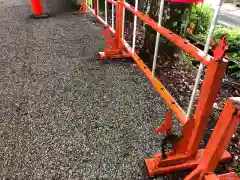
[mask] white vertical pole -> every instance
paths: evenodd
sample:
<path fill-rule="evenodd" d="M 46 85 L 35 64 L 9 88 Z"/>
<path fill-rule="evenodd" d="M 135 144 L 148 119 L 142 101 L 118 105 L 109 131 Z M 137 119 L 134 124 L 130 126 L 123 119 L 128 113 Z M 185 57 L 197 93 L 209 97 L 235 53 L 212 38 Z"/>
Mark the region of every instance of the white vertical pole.
<path fill-rule="evenodd" d="M 114 16 L 114 4 L 112 4 L 112 29 L 114 29 L 114 19 L 115 21 Z"/>
<path fill-rule="evenodd" d="M 135 14 L 134 18 L 134 22 L 133 37 L 132 52 L 133 54 L 135 52 L 136 40 L 136 33 L 137 21 L 137 17 Z M 138 0 L 135 0 L 135 11 L 139 10 L 138 9 Z"/>
<path fill-rule="evenodd" d="M 105 21 L 108 25 L 107 18 L 108 18 L 107 15 L 108 17 L 107 10 L 107 0 L 105 0 Z"/>
<path fill-rule="evenodd" d="M 154 56 L 152 68 L 152 76 L 156 75 L 155 74 L 156 65 L 157 61 L 158 51 L 159 47 L 160 33 L 158 32 L 157 34 L 155 47 Z M 158 25 L 160 28 L 162 21 L 163 16 L 164 4 L 164 0 L 161 0 L 160 4 L 159 15 Z"/>
<path fill-rule="evenodd" d="M 204 49 L 204 55 L 206 56 L 208 53 L 210 44 L 212 39 L 216 24 L 217 24 L 217 19 L 221 8 L 222 0 L 218 0 L 218 4 L 217 2 L 216 6 L 209 30 L 209 31 L 206 42 Z M 203 72 L 204 66 L 203 64 L 200 64 L 197 75 L 193 90 L 190 101 L 187 112 L 187 119 L 185 120 L 188 120 L 191 114 L 192 110 L 192 108 L 194 101 L 196 97 L 196 92 L 197 92 L 200 81 L 201 76 Z"/>

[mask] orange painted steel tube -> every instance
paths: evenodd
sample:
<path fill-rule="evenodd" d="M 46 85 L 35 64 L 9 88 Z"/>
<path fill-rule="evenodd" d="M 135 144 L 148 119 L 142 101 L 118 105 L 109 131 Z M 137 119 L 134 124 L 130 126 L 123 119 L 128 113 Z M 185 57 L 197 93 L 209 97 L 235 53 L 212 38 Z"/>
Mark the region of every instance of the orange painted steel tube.
<path fill-rule="evenodd" d="M 209 173 L 213 173 L 217 167 L 217 166 L 221 160 L 221 158 L 225 151 L 227 146 L 229 143 L 240 122 L 240 116 L 237 116 L 237 113 L 240 109 L 237 108 L 238 105 L 240 105 L 240 98 L 230 98 L 227 102 L 222 112 L 215 128 L 214 129 L 203 155 L 199 161 L 198 167 L 183 180 L 189 180 L 198 179 L 195 177 L 200 177 L 201 174 L 207 175 Z"/>
<path fill-rule="evenodd" d="M 127 9 L 135 15 L 139 17 L 140 19 L 146 23 L 156 31 L 160 33 L 163 36 L 172 42 L 177 46 L 200 62 L 205 65 L 208 65 L 212 57 L 208 55 L 206 56 L 205 56 L 203 51 L 193 45 L 171 31 L 161 26 L 157 26 L 159 25 L 153 20 L 149 17 L 143 13 L 134 9 L 134 7 L 129 4 L 125 2 L 124 5 L 126 9 Z"/>
<path fill-rule="evenodd" d="M 156 77 L 152 76 L 152 74 L 151 70 L 147 67 L 139 56 L 135 53 L 131 55 L 133 56 L 132 57 L 137 64 L 139 68 L 143 71 L 145 75 L 149 80 L 152 84 L 155 89 L 161 96 L 171 110 L 172 110 L 176 117 L 180 122 L 180 123 L 185 124 L 186 120 L 186 115 L 184 111 L 182 109 L 177 103 L 174 99 L 165 88 L 163 85 Z M 131 52 L 130 50 L 129 54 Z"/>
<path fill-rule="evenodd" d="M 149 80 L 152 84 L 155 89 L 161 96 L 170 109 L 172 110 L 175 116 L 180 123 L 184 124 L 187 122 L 186 118 L 186 114 L 184 111 L 178 104 L 175 100 L 166 89 L 163 85 L 156 77 L 152 76 L 152 72 L 151 71 L 143 61 L 136 53 L 132 53 L 132 48 L 126 43 L 128 42 L 123 41 L 123 43 L 126 49 L 138 66 L 144 73 L 145 75 Z"/>
<path fill-rule="evenodd" d="M 167 29 L 161 26 L 157 26 L 159 25 L 153 20 L 149 17 L 143 13 L 137 10 L 135 10 L 135 8 L 129 4 L 125 2 L 124 3 L 125 8 L 141 19 L 143 21 L 146 23 L 156 31 L 158 32 L 163 36 L 172 42 L 178 47 L 193 57 L 198 61 L 205 65 L 208 65 L 213 58 L 212 56 L 208 55 L 204 55 L 205 53 L 200 49 L 188 42 L 184 39 L 178 35 Z M 116 1 L 112 0 L 108 0 L 109 3 L 116 5 Z"/>
<path fill-rule="evenodd" d="M 123 39 L 123 35 L 122 31 L 123 27 L 123 16 L 124 6 L 124 2 L 125 1 L 121 0 L 117 2 L 116 11 L 116 31 L 115 35 L 117 43 L 117 47 L 121 53 L 123 49 L 123 44 L 121 40 Z"/>
<path fill-rule="evenodd" d="M 125 48 L 132 57 L 133 59 L 141 70 L 143 71 L 145 75 L 149 80 L 152 84 L 155 89 L 161 96 L 168 106 L 173 112 L 175 116 L 180 122 L 180 123 L 185 124 L 186 122 L 186 115 L 182 108 L 181 108 L 175 100 L 169 93 L 165 88 L 161 82 L 155 77 L 152 76 L 152 74 L 151 70 L 147 67 L 139 56 L 135 53 L 133 55 L 131 47 L 126 42 L 122 40 L 121 44 L 123 44 Z M 94 15 L 103 25 L 108 26 L 109 26 L 102 18 L 97 15 L 96 16 L 93 12 Z M 111 27 L 110 29 L 114 35 L 115 33 L 114 31 Z"/>
<path fill-rule="evenodd" d="M 197 106 L 195 112 L 193 116 L 194 122 L 194 127 L 195 127 L 192 132 L 191 138 L 189 140 L 187 145 L 185 146 L 188 146 L 188 152 L 193 155 L 196 154 L 199 148 L 200 143 L 204 134 L 204 130 L 206 127 L 210 116 L 212 112 L 214 102 L 215 102 L 217 95 L 220 90 L 222 79 L 224 75 L 227 68 L 228 62 L 214 60 L 208 67 L 206 71 L 205 80 L 204 78 L 203 84 L 201 88 L 201 92 L 198 99 Z"/>

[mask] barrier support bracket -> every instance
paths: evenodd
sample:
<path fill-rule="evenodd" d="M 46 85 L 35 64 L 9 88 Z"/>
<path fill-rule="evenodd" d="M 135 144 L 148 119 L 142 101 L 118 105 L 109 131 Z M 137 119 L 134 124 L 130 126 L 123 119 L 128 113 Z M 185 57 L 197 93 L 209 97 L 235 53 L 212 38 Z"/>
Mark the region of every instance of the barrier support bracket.
<path fill-rule="evenodd" d="M 217 47 L 214 51 L 214 59 L 207 67 L 206 75 L 203 83 L 195 112 L 193 118 L 189 119 L 184 125 L 181 138 L 179 141 L 167 155 L 167 159 L 162 159 L 161 154 L 156 154 L 154 158 L 149 158 L 145 159 L 145 163 L 147 167 L 149 176 L 156 176 L 156 175 L 190 168 L 194 168 L 197 166 L 202 155 L 205 150 L 199 150 L 200 143 L 204 134 L 205 127 L 207 126 L 208 120 L 213 108 L 213 104 L 215 101 L 221 85 L 221 82 L 226 70 L 228 62 L 223 59 L 227 45 L 226 44 L 226 37 L 222 37 Z M 231 155 L 226 151 L 220 159 L 223 160 L 231 159 Z"/>
<path fill-rule="evenodd" d="M 106 46 L 107 46 L 104 50 L 104 52 L 100 52 L 99 55 L 100 55 L 100 59 L 112 59 L 129 58 L 132 56 L 124 49 L 123 38 L 123 18 L 124 4 L 124 0 L 119 0 L 116 4 L 116 26 L 115 37 L 112 37 L 111 35 L 111 31 L 109 26 L 105 29 L 104 33 Z"/>
<path fill-rule="evenodd" d="M 221 157 L 230 141 L 240 122 L 240 97 L 236 98 L 229 98 L 220 117 L 208 143 L 205 152 L 198 165 L 196 169 L 189 174 L 185 179 L 186 180 L 202 180 L 207 178 L 204 177 L 208 177 L 207 179 L 219 179 L 214 177 L 214 172 L 217 167 L 218 164 L 221 159 Z M 229 178 L 226 179 L 240 180 L 239 179 L 235 173 L 231 173 L 231 174 L 220 175 L 223 177 L 225 176 Z"/>
<path fill-rule="evenodd" d="M 197 155 L 193 158 L 191 158 L 187 155 L 183 153 L 176 154 L 173 156 L 171 156 L 166 159 L 161 159 L 161 154 L 155 154 L 153 158 L 146 158 L 145 160 L 145 164 L 147 168 L 148 175 L 151 177 L 152 177 L 168 173 L 178 171 L 189 169 L 193 169 L 197 167 L 205 151 L 204 149 L 199 149 Z M 228 160 L 232 158 L 229 152 L 225 151 L 222 156 L 221 155 L 220 161 L 224 161 Z"/>

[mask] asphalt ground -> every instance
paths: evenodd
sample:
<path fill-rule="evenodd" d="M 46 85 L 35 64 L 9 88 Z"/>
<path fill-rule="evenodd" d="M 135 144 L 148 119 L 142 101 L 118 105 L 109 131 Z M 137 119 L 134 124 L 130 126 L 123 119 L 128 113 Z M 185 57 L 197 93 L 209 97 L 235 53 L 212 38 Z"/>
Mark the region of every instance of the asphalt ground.
<path fill-rule="evenodd" d="M 161 136 L 153 134 L 153 130 L 159 125 L 167 108 L 165 104 L 157 93 L 153 89 L 139 69 L 128 63 L 121 63 L 109 61 L 101 61 L 96 57 L 96 53 L 101 43 L 102 26 L 95 23 L 86 15 L 74 15 L 70 13 L 65 13 L 43 20 L 30 19 L 31 10 L 27 1 L 12 1 L 1 2 L 0 15 L 0 119 L 0 179 L 19 180 L 38 180 L 82 179 L 86 180 L 101 179 L 117 179 L 122 180 L 147 179 L 144 167 L 143 159 L 160 150 Z M 161 177 L 157 179 L 165 179 L 168 177 Z"/>

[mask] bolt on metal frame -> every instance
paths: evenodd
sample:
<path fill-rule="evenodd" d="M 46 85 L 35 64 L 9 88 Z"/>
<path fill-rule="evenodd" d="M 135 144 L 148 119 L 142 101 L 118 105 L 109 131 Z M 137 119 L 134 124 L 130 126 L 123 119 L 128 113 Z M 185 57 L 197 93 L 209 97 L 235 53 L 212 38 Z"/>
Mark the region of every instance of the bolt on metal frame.
<path fill-rule="evenodd" d="M 200 149 L 199 151 L 200 142 L 204 134 L 204 130 L 207 125 L 208 119 L 212 111 L 214 102 L 220 89 L 222 78 L 227 68 L 228 61 L 224 57 L 227 46 L 226 41 L 226 37 L 223 37 L 220 41 L 218 46 L 214 50 L 214 55 L 213 57 L 204 52 L 174 33 L 164 27 L 160 26 L 161 22 L 157 23 L 146 15 L 138 10 L 136 3 L 134 7 L 122 0 L 115 1 L 113 0 L 107 0 L 107 2 L 115 6 L 116 6 L 116 29 L 114 30 L 105 19 L 105 21 L 86 4 L 87 9 L 94 14 L 99 21 L 106 26 L 109 31 L 115 35 L 113 39 L 111 39 L 110 44 L 103 52 L 99 53 L 101 59 L 110 58 L 124 58 L 131 57 L 143 72 L 155 89 L 161 96 L 165 102 L 174 114 L 179 122 L 183 124 L 182 134 L 181 138 L 174 148 L 167 155 L 167 159 L 162 159 L 160 154 L 156 154 L 154 158 L 148 158 L 144 160 L 148 170 L 149 176 L 155 176 L 161 174 L 189 168 L 195 168 L 198 166 L 201 159 L 208 155 L 208 149 Z M 153 28 L 158 33 L 169 40 L 184 51 L 206 66 L 206 73 L 198 100 L 196 109 L 192 118 L 187 118 L 186 114 L 158 79 L 154 76 L 152 71 L 146 66 L 141 58 L 135 53 L 135 42 L 133 48 L 124 40 L 124 15 L 125 9 L 133 13 L 134 16 L 139 18 L 146 24 Z M 219 154 L 218 161 L 228 160 L 232 157 L 223 147 L 223 153 Z M 136 27 L 134 27 L 134 31 L 136 34 Z M 132 41 L 135 41 L 135 34 Z M 137 26 L 135 22 L 133 26 Z M 158 44 L 156 39 L 156 46 Z M 227 123 L 231 123 L 229 120 Z M 218 138 L 224 138 L 222 136 Z"/>

